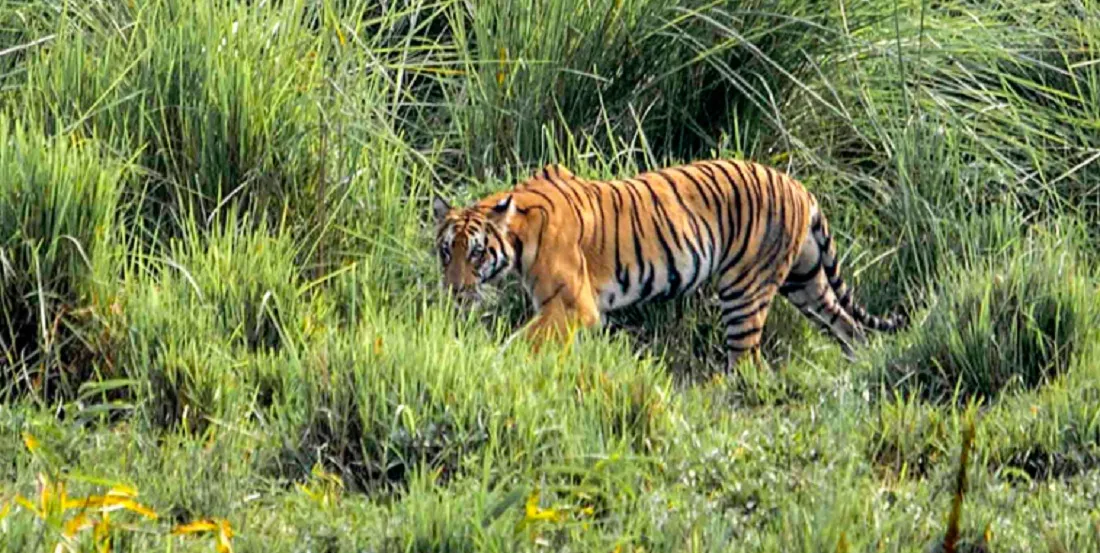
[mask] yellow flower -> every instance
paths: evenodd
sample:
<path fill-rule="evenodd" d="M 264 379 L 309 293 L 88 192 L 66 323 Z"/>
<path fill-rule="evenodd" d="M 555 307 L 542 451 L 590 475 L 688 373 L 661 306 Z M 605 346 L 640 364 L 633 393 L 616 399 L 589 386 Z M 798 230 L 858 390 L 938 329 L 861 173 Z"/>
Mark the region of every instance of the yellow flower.
<path fill-rule="evenodd" d="M 63 504 L 63 510 L 68 510 L 72 508 L 89 509 L 93 509 L 102 512 L 108 512 L 123 509 L 138 513 L 148 518 L 157 519 L 158 515 L 152 510 L 147 507 L 136 502 L 128 497 L 117 495 L 107 495 L 103 496 L 91 496 L 81 499 L 66 500 Z"/>
<path fill-rule="evenodd" d="M 40 518 L 45 518 L 45 513 L 41 511 L 29 500 L 23 496 L 19 494 L 17 494 L 14 499 L 15 503 L 30 511 Z"/>
<path fill-rule="evenodd" d="M 99 553 L 107 553 L 111 550 L 110 543 L 110 522 L 108 513 L 104 513 L 102 519 L 93 526 L 93 539 L 99 550 Z"/>
<path fill-rule="evenodd" d="M 528 498 L 525 507 L 525 520 L 529 522 L 542 520 L 556 522 L 564 521 L 564 515 L 558 509 L 543 509 L 538 505 L 540 497 L 540 492 L 537 487 Z"/>
<path fill-rule="evenodd" d="M 506 70 L 505 68 L 508 63 L 508 50 L 504 47 L 500 47 L 498 52 L 499 56 L 499 68 L 496 74 L 496 80 L 499 87 L 503 87 L 506 76 Z"/>
<path fill-rule="evenodd" d="M 207 532 L 215 532 L 215 545 L 217 553 L 232 553 L 232 548 L 231 539 L 234 535 L 231 527 L 228 521 L 224 519 L 203 519 L 189 523 L 177 526 L 170 532 L 175 535 L 182 535 Z"/>
<path fill-rule="evenodd" d="M 29 452 L 34 453 L 39 449 L 41 445 L 38 439 L 34 437 L 34 436 L 27 432 L 22 432 L 22 438 L 25 446 Z"/>
<path fill-rule="evenodd" d="M 17 494 L 15 498 L 16 502 L 42 519 L 46 519 L 55 514 L 63 512 L 63 506 L 67 498 L 64 482 L 52 483 L 47 475 L 40 473 L 37 478 L 38 484 L 39 501 L 38 505 L 21 495 Z"/>
<path fill-rule="evenodd" d="M 63 529 L 63 535 L 70 538 L 74 536 L 81 531 L 92 527 L 94 523 L 90 517 L 85 513 L 78 513 L 78 514 L 64 524 Z"/>
<path fill-rule="evenodd" d="M 178 535 L 184 535 L 218 530 L 218 526 L 213 520 L 207 519 L 203 519 L 180 525 L 178 525 L 172 529 L 171 534 Z"/>
<path fill-rule="evenodd" d="M 219 531 L 216 540 L 216 549 L 218 553 L 232 553 L 233 549 L 229 539 L 233 536 L 233 533 L 228 522 L 222 519 L 219 524 Z"/>
<path fill-rule="evenodd" d="M 120 496 L 132 498 L 138 496 L 138 491 L 134 487 L 123 484 L 119 484 L 114 486 L 108 491 L 107 495 L 112 496 Z"/>
<path fill-rule="evenodd" d="M 104 495 L 94 495 L 82 498 L 71 498 L 67 495 L 66 484 L 63 480 L 53 481 L 48 475 L 40 473 L 38 477 L 38 504 L 22 495 L 16 495 L 14 501 L 61 533 L 63 540 L 56 545 L 55 552 L 71 547 L 71 539 L 84 530 L 93 529 L 94 541 L 99 552 L 104 553 L 110 550 L 109 535 L 110 529 L 109 512 L 123 509 L 138 513 L 149 518 L 156 519 L 157 515 L 154 511 L 134 501 L 137 491 L 132 487 L 125 485 L 115 485 Z M 66 520 L 66 512 L 77 509 L 77 514 Z M 4 515 L 10 507 L 8 504 L 4 509 Z"/>

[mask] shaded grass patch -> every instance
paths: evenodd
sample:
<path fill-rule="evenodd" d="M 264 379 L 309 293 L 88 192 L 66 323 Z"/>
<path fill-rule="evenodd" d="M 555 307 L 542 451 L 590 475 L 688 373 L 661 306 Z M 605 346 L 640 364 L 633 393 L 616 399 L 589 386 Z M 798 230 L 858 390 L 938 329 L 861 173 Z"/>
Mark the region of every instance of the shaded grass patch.
<path fill-rule="evenodd" d="M 1094 336 L 1098 318 L 1094 281 L 1087 265 L 1081 261 L 1073 239 L 1036 235 L 1001 253 L 977 261 L 970 267 L 956 266 L 948 269 L 917 331 L 886 351 L 879 363 L 881 383 L 888 388 L 898 388 L 937 401 L 977 399 L 994 400 L 1004 389 L 1027 389 L 1039 386 L 1067 370 L 1086 342 Z"/>
<path fill-rule="evenodd" d="M 72 397 L 81 383 L 97 372 L 96 346 L 87 341 L 97 339 L 73 313 L 88 309 L 109 310 L 115 294 L 109 285 L 118 258 L 114 255 L 120 239 L 115 227 L 123 189 L 129 181 L 131 166 L 107 153 L 98 141 L 78 141 L 65 137 L 50 138 L 4 113 L 0 113 L 0 202 L 0 383 L 0 399 L 29 393 L 50 401 L 59 397 Z"/>

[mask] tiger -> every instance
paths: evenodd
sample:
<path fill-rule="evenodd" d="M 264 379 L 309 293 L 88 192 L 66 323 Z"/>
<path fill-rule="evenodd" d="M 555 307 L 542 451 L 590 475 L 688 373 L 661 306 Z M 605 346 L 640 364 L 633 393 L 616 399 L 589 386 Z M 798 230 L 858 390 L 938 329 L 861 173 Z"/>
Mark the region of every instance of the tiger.
<path fill-rule="evenodd" d="M 435 249 L 442 267 L 442 284 L 460 304 L 480 303 L 483 287 L 510 273 L 518 275 L 537 312 L 523 332 L 536 350 L 550 339 L 562 340 L 579 328 L 602 326 L 608 313 L 649 302 L 681 297 L 716 279 L 727 371 L 737 365 L 748 351 L 759 363 L 762 330 L 777 293 L 838 342 L 846 359 L 855 360 L 854 346 L 867 343 L 866 329 L 892 334 L 907 326 L 908 319 L 901 311 L 882 317 L 869 314 L 844 281 L 829 226 L 814 196 L 796 179 L 778 169 L 754 161 L 731 159 L 709 159 L 653 170 L 622 179 L 594 180 L 579 177 L 562 164 L 547 164 L 508 190 L 494 193 L 466 207 L 454 207 L 437 193 L 432 196 L 436 224 Z"/>

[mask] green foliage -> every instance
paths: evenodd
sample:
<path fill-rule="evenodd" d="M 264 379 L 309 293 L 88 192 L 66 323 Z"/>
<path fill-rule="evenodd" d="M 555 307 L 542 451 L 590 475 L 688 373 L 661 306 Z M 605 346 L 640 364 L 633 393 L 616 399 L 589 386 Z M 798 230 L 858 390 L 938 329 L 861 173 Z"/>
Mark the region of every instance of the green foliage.
<path fill-rule="evenodd" d="M 0 398 L 32 391 L 50 398 L 61 389 L 71 393 L 91 371 L 71 364 L 66 352 L 82 347 L 71 343 L 77 339 L 69 329 L 68 311 L 81 309 L 89 302 L 103 306 L 109 304 L 105 279 L 109 279 L 116 237 L 115 227 L 121 192 L 129 177 L 127 165 L 104 154 L 99 144 L 93 141 L 75 142 L 67 137 L 49 138 L 6 115 L 0 114 L 0 195 L 0 335 Z"/>
<path fill-rule="evenodd" d="M 932 399 L 993 399 L 1006 387 L 1036 387 L 1065 372 L 1078 358 L 1088 342 L 1096 340 L 1095 331 L 1100 316 L 1092 299 L 1097 291 L 1091 272 L 1078 260 L 1079 255 L 1070 239 L 1053 240 L 1046 238 L 1026 240 L 998 255 L 979 261 L 971 268 L 957 269 L 941 278 L 940 291 L 931 299 L 926 318 L 909 343 L 902 343 L 882 360 L 885 385 L 889 388 L 919 389 Z"/>
<path fill-rule="evenodd" d="M 600 144 L 613 145 L 625 139 L 631 144 L 627 154 L 647 161 L 702 153 L 720 146 L 739 124 L 755 137 L 763 121 L 774 117 L 775 104 L 811 69 L 800 51 L 827 51 L 839 36 L 820 27 L 830 14 L 829 3 L 774 0 L 711 2 L 656 0 L 604 0 L 597 2 L 512 2 L 505 0 L 479 3 L 451 19 L 464 77 L 461 97 L 450 109 L 467 164 L 479 169 L 502 162 L 528 163 L 547 154 L 544 129 L 549 128 L 553 143 L 562 143 L 571 134 L 595 137 Z"/>

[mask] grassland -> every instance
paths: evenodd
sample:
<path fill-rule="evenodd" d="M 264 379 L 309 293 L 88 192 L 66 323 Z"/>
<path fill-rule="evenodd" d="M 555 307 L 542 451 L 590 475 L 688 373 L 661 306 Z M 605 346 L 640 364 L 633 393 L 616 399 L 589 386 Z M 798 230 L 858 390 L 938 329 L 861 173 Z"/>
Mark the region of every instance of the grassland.
<path fill-rule="evenodd" d="M 1100 550 L 1100 108 L 1100 4 L 1092 0 L 589 0 L 585 1 L 279 0 L 7 0 L 0 10 L 0 551 L 464 551 L 1079 552 Z M 506 186 L 544 162 L 560 161 L 584 176 L 603 177 L 714 155 L 749 158 L 780 166 L 805 182 L 825 206 L 858 297 L 877 313 L 903 305 L 914 323 L 901 335 L 876 338 L 853 363 L 786 304 L 774 311 L 766 332 L 765 364 L 723 374 L 716 305 L 709 294 L 617 314 L 608 329 L 583 334 L 565 350 L 534 353 L 513 335 L 531 309 L 512 283 L 479 313 L 460 313 L 439 290 L 428 197 L 436 191 L 459 203 Z"/>

